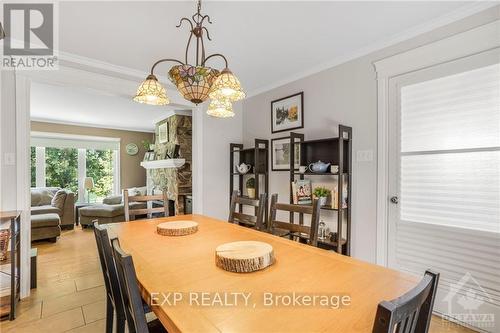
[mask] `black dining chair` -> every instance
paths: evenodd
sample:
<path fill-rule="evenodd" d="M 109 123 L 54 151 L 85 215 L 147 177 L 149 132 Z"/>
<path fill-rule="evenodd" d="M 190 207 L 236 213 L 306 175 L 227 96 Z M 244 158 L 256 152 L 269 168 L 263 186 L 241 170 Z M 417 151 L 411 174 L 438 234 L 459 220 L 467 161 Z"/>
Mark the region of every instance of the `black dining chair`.
<path fill-rule="evenodd" d="M 118 238 L 111 239 L 113 250 L 113 254 L 116 266 L 117 274 L 122 298 L 122 303 L 124 310 L 129 333 L 154 333 L 167 332 L 161 323 L 158 319 L 148 322 L 146 318 L 142 303 L 142 300 L 137 282 L 136 274 L 132 258 L 129 254 L 125 253 L 120 246 Z"/>
<path fill-rule="evenodd" d="M 254 199 L 243 197 L 238 195 L 238 191 L 233 191 L 231 198 L 230 213 L 228 220 L 229 222 L 245 226 L 259 230 L 263 229 L 263 225 L 264 215 L 266 208 L 266 193 L 259 194 L 259 199 Z M 255 208 L 255 215 L 246 214 L 241 212 L 237 212 L 237 204 L 241 207 L 245 206 L 249 206 Z"/>
<path fill-rule="evenodd" d="M 312 206 L 308 205 L 299 205 L 278 203 L 278 194 L 273 194 L 271 198 L 270 214 L 269 221 L 268 232 L 282 237 L 289 236 L 304 240 L 310 245 L 317 246 L 318 232 L 318 226 L 321 206 L 319 204 L 317 199 L 313 200 Z M 310 226 L 281 221 L 277 220 L 277 210 L 293 213 L 307 214 L 311 216 L 311 222 Z"/>
<path fill-rule="evenodd" d="M 96 222 L 94 225 L 94 232 L 105 285 L 106 293 L 106 333 L 113 333 L 113 318 L 116 314 L 116 333 L 123 333 L 125 328 L 125 316 L 122 304 L 118 279 L 107 229 Z"/>
<path fill-rule="evenodd" d="M 439 279 L 439 273 L 437 273 L 427 270 L 421 282 L 414 288 L 400 297 L 391 301 L 382 301 L 378 306 L 375 321 L 372 332 L 375 333 L 427 333 L 428 331 L 431 319 L 433 306 Z"/>

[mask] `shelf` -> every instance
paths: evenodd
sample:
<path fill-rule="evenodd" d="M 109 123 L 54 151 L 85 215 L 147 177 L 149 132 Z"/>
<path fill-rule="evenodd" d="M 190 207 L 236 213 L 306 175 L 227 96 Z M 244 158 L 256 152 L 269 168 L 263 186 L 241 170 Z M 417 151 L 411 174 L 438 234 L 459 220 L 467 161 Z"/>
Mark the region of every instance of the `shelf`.
<path fill-rule="evenodd" d="M 255 147 L 250 148 L 240 149 L 239 149 L 231 151 L 234 153 L 239 152 L 243 152 L 254 151 L 255 149 Z M 257 148 L 262 151 L 266 151 L 269 149 L 263 148 Z"/>
<path fill-rule="evenodd" d="M 336 211 L 340 210 L 338 208 L 334 208 L 330 205 L 324 205 L 326 206 L 321 206 L 321 209 L 326 210 Z M 342 210 L 346 210 L 349 208 L 345 207 L 343 208 L 342 209 Z"/>
<path fill-rule="evenodd" d="M 333 144 L 338 142 L 339 138 L 337 137 L 331 137 L 333 138 L 329 138 L 310 140 L 305 140 L 300 142 L 302 144 L 307 144 L 324 143 L 331 143 Z M 299 144 L 299 142 L 297 142 L 295 143 Z"/>
<path fill-rule="evenodd" d="M 141 166 L 146 169 L 154 169 L 173 168 L 178 168 L 184 165 L 185 163 L 185 159 L 163 159 L 165 160 L 144 161 L 140 163 Z"/>
<path fill-rule="evenodd" d="M 0 221 L 10 221 L 14 218 L 16 218 L 23 212 L 21 211 L 0 211 Z"/>
<path fill-rule="evenodd" d="M 330 165 L 325 172 L 320 173 L 309 170 L 303 173 L 298 172 L 298 169 L 293 169 L 289 171 L 290 173 L 289 182 L 295 182 L 299 179 L 305 179 L 309 182 L 318 182 L 337 183 L 342 184 L 340 191 L 337 192 L 335 201 L 341 203 L 347 198 L 348 202 L 346 207 L 333 208 L 331 204 L 320 207 L 323 215 L 325 211 L 330 211 L 339 212 L 335 220 L 335 214 L 331 214 L 337 225 L 337 230 L 346 238 L 339 241 L 340 247 L 338 242 L 327 240 L 318 240 L 318 247 L 326 249 L 332 249 L 338 252 L 350 256 L 351 224 L 351 214 L 350 214 L 352 195 L 351 189 L 352 185 L 352 128 L 339 124 L 338 127 L 338 136 L 334 136 L 321 139 L 305 140 L 305 134 L 290 132 L 290 142 L 300 146 L 300 153 L 299 157 L 301 166 L 308 166 L 317 162 L 321 161 Z M 338 172 L 331 173 L 332 166 L 339 166 Z M 346 215 L 347 226 L 344 230 L 344 214 Z M 314 178 L 308 176 L 323 176 L 324 178 L 318 177 Z M 344 188 L 347 183 L 347 194 Z M 295 149 L 290 151 L 295 153 Z M 291 197 L 290 202 L 294 201 Z"/>
<path fill-rule="evenodd" d="M 11 306 L 11 299 L 10 295 L 5 295 L 7 296 L 0 297 L 0 317 L 4 317 L 9 315 L 10 314 Z"/>
<path fill-rule="evenodd" d="M 319 173 L 307 171 L 308 172 L 303 173 L 295 172 L 292 174 L 296 175 L 301 176 L 299 175 L 317 176 L 336 176 L 340 174 L 338 173 L 333 173 L 327 172 L 323 173 Z M 342 173 L 345 174 L 347 173 Z"/>
<path fill-rule="evenodd" d="M 328 239 L 322 240 L 318 239 L 318 244 L 322 244 L 327 246 L 336 247 L 338 243 L 336 242 L 338 241 L 332 241 Z M 342 238 L 341 245 L 345 245 L 347 242 L 347 240 Z"/>
<path fill-rule="evenodd" d="M 242 174 L 237 172 L 233 172 L 232 174 L 231 172 L 231 175 L 236 176 L 254 175 L 256 174 L 252 172 L 253 173 L 247 172 L 249 173 Z M 259 175 L 267 175 L 267 172 L 258 172 L 260 173 L 256 173 Z"/>

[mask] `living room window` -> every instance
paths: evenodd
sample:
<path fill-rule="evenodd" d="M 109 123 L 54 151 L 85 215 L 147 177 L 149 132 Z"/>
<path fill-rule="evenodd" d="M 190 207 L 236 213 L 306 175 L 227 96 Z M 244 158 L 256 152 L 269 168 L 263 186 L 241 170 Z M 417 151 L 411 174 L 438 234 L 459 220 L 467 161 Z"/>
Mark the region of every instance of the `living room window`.
<path fill-rule="evenodd" d="M 78 194 L 78 150 L 73 148 L 61 148 L 45 147 L 45 186 L 50 187 L 58 187 L 70 190 L 76 194 Z"/>
<path fill-rule="evenodd" d="M 119 193 L 119 139 L 57 134 L 58 133 L 31 132 L 31 187 L 59 187 L 68 189 L 76 194 L 79 202 L 87 201 L 94 202 L 101 202 L 104 197 Z M 94 187 L 88 191 L 84 188 L 85 177 L 93 178 Z"/>

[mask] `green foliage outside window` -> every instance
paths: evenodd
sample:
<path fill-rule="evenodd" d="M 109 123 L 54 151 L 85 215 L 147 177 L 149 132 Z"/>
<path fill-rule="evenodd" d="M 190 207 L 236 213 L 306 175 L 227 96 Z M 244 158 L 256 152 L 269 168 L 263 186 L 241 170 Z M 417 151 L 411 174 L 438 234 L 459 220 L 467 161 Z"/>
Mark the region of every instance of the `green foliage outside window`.
<path fill-rule="evenodd" d="M 31 147 L 31 187 L 36 187 L 36 147 Z"/>
<path fill-rule="evenodd" d="M 78 192 L 78 153 L 77 149 L 71 148 L 51 148 L 47 147 L 45 150 L 46 176 L 46 187 L 58 187 L 68 189 L 77 194 Z"/>
<path fill-rule="evenodd" d="M 78 195 L 78 149 L 70 148 L 47 148 L 45 149 L 46 181 L 46 187 L 58 187 L 68 189 Z M 91 202 L 101 201 L 105 197 L 112 194 L 113 188 L 113 150 L 86 150 L 86 176 L 94 179 L 94 187 L 89 194 Z M 31 146 L 31 186 L 36 188 L 36 148 Z M 79 200 L 84 202 L 84 196 L 82 195 Z"/>
<path fill-rule="evenodd" d="M 113 186 L 113 154 L 112 150 L 86 150 L 86 177 L 92 177 L 94 181 L 94 187 L 90 193 L 90 201 L 100 201 L 105 197 L 112 194 Z"/>

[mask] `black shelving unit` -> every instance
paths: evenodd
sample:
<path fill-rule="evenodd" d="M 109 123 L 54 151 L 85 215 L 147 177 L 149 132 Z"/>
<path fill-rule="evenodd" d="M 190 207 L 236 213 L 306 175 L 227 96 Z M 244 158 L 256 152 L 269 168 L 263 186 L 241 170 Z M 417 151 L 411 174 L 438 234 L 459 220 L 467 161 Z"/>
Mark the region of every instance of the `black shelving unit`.
<path fill-rule="evenodd" d="M 243 144 L 233 143 L 230 144 L 230 175 L 229 198 L 229 202 L 232 193 L 235 189 L 235 178 L 237 178 L 237 188 L 242 196 L 246 196 L 243 191 L 244 185 L 244 176 L 251 176 L 255 177 L 255 196 L 257 199 L 261 191 L 261 185 L 263 185 L 264 189 L 263 193 L 269 193 L 269 140 L 261 139 L 255 139 L 255 143 L 254 147 L 248 148 L 244 148 Z M 248 173 L 244 174 L 239 173 L 235 167 L 236 164 L 240 164 L 242 163 L 249 164 L 253 167 Z M 265 213 L 265 221 L 267 224 L 268 216 L 268 212 L 266 208 Z M 242 211 L 241 204 L 238 210 Z M 240 155 L 237 158 L 236 154 Z"/>
<path fill-rule="evenodd" d="M 10 291 L 9 294 L 6 294 L 0 298 L 0 316 L 2 319 L 8 317 L 9 320 L 14 320 L 16 316 L 16 310 L 17 304 L 20 298 L 20 217 L 20 212 L 16 211 L 10 211 L 6 212 L 0 212 L 0 223 L 6 223 L 10 220 L 10 239 L 9 241 L 10 249 L 5 260 L 0 261 L 0 273 L 9 277 L 10 283 L 9 287 Z M 2 294 L 4 286 L 1 286 Z M 8 268 L 5 271 L 4 268 Z"/>
<path fill-rule="evenodd" d="M 316 140 L 305 141 L 304 134 L 294 133 L 290 133 L 290 148 L 300 144 L 300 165 L 305 166 L 320 160 L 331 165 L 338 165 L 339 169 L 338 173 L 331 173 L 329 168 L 326 173 L 316 173 L 309 171 L 301 174 L 294 168 L 295 154 L 295 149 L 290 149 L 290 203 L 293 203 L 292 183 L 298 178 L 303 180 L 307 177 L 326 176 L 330 176 L 338 182 L 337 199 L 338 209 L 331 206 L 323 206 L 322 210 L 337 211 L 337 240 L 318 240 L 318 246 L 327 249 L 333 249 L 339 253 L 350 255 L 351 223 L 351 211 L 352 197 L 351 193 L 352 175 L 352 128 L 344 125 L 339 125 L 338 137 L 334 137 Z M 345 181 L 347 181 L 347 207 L 343 208 L 344 197 L 343 186 Z M 345 217 L 347 226 L 344 238 L 343 236 L 343 225 L 344 215 Z M 303 224 L 303 214 L 299 214 L 299 224 Z M 289 218 L 293 223 L 294 217 L 292 213 Z"/>

